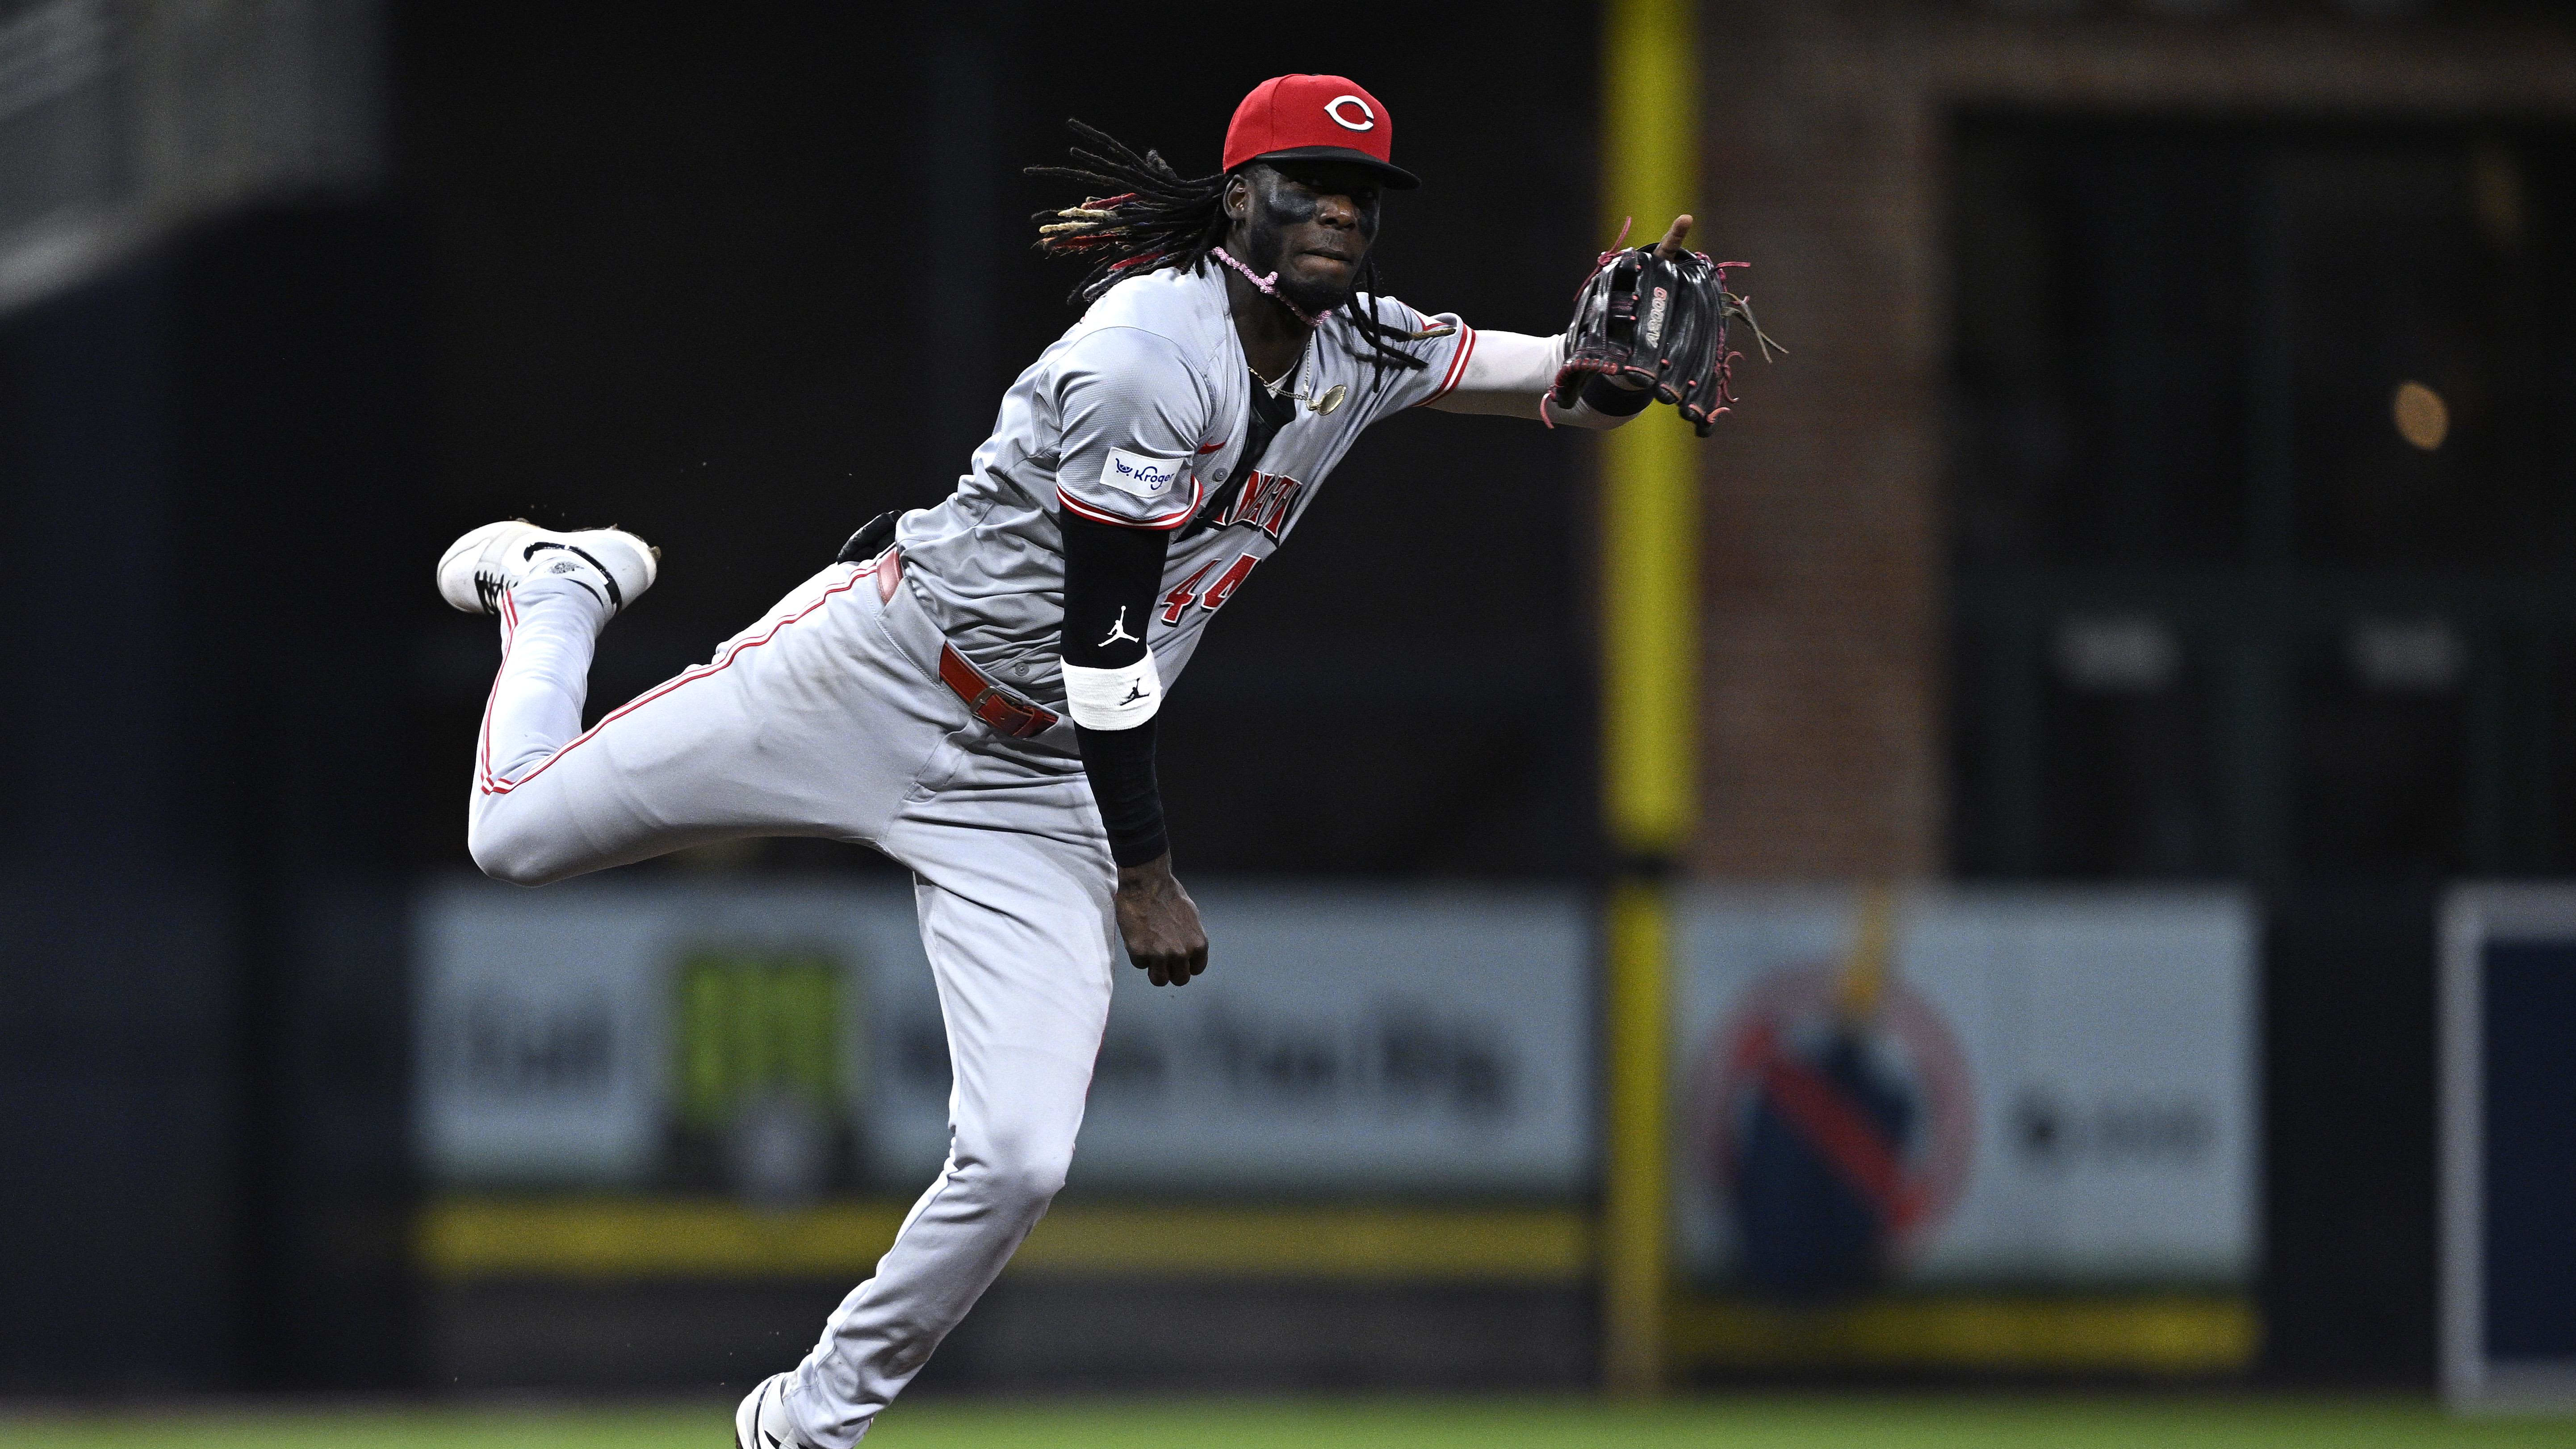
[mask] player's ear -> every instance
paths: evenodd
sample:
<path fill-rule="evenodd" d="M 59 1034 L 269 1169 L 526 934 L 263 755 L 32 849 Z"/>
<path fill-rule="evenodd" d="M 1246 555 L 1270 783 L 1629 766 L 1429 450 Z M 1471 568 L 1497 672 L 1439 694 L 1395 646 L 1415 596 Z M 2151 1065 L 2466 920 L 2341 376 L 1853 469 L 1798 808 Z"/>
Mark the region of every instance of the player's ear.
<path fill-rule="evenodd" d="M 1230 225 L 1240 225 L 1248 218 L 1252 200 L 1252 187 L 1246 172 L 1238 171 L 1228 176 L 1221 194 L 1221 210 Z"/>

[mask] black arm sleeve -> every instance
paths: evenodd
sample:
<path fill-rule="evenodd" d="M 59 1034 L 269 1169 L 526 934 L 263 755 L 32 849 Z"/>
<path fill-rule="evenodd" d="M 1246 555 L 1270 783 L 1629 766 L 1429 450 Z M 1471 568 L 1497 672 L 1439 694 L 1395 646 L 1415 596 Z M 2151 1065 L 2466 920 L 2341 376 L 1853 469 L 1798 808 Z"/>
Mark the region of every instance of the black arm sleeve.
<path fill-rule="evenodd" d="M 1155 720 L 1123 730 L 1099 731 L 1076 724 L 1080 750 L 1109 839 L 1113 860 L 1120 866 L 1144 865 L 1168 853 L 1169 847 L 1155 770 Z"/>
<path fill-rule="evenodd" d="M 1145 653 L 1144 639 L 1159 590 L 1170 538 L 1167 532 L 1098 523 L 1067 512 L 1059 513 L 1066 563 L 1061 655 L 1065 664 L 1111 669 L 1135 664 Z M 1155 724 L 1152 719 L 1124 730 L 1094 730 L 1076 722 L 1077 742 L 1109 837 L 1114 860 L 1121 866 L 1144 864 L 1167 853 L 1168 842 L 1154 769 Z"/>

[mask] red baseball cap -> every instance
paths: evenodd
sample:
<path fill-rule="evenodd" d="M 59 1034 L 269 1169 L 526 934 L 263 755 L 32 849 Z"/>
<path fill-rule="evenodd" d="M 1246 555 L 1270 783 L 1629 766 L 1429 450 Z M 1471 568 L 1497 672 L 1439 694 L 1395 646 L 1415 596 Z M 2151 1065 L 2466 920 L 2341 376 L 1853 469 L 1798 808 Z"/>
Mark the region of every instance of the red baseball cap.
<path fill-rule="evenodd" d="M 1324 159 L 1360 163 L 1380 173 L 1390 188 L 1412 189 L 1419 179 L 1391 163 L 1391 118 L 1383 104 L 1358 84 L 1341 76 L 1295 74 L 1272 78 L 1255 87 L 1238 106 L 1226 134 L 1222 169 L 1229 172 L 1250 161 Z"/>

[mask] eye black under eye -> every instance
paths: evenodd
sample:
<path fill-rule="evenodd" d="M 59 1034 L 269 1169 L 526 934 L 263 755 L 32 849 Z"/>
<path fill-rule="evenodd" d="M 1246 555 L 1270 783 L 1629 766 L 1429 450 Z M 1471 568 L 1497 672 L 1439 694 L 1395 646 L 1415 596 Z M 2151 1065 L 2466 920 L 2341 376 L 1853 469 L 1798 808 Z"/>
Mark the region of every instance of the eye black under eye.
<path fill-rule="evenodd" d="M 1333 195 L 1343 196 L 1356 205 L 1367 206 L 1377 204 L 1382 190 L 1374 184 L 1350 185 L 1336 185 L 1318 178 L 1281 173 L 1281 177 L 1286 189 L 1314 200 Z"/>

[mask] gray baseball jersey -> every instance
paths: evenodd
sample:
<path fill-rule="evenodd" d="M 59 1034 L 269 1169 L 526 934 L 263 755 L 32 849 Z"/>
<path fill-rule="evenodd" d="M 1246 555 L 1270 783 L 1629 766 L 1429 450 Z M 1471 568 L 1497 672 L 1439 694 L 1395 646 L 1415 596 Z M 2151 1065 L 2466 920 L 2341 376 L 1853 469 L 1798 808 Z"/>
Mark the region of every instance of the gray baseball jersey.
<path fill-rule="evenodd" d="M 1175 530 L 1146 638 L 1163 682 L 1175 682 L 1212 616 L 1286 537 L 1358 433 L 1391 412 L 1435 400 L 1458 386 L 1474 351 L 1476 334 L 1453 316 L 1424 317 L 1391 298 L 1379 302 L 1381 319 L 1426 335 L 1401 345 L 1428 364 L 1422 369 L 1379 368 L 1344 313 L 1329 318 L 1310 344 L 1289 387 L 1312 399 L 1342 387 L 1345 401 L 1328 414 L 1304 403 L 1268 445 L 1253 476 L 1234 479 L 1249 421 L 1251 381 L 1221 273 L 1211 264 L 1194 273 L 1168 269 L 1119 283 L 1020 375 L 1003 400 L 996 426 L 947 501 L 906 515 L 897 533 L 909 581 L 960 654 L 1034 701 L 1061 709 L 1064 695 L 1058 661 L 1064 570 L 1059 509 L 1118 524 Z M 1194 521 L 1199 509 L 1222 497 L 1222 514 Z"/>

